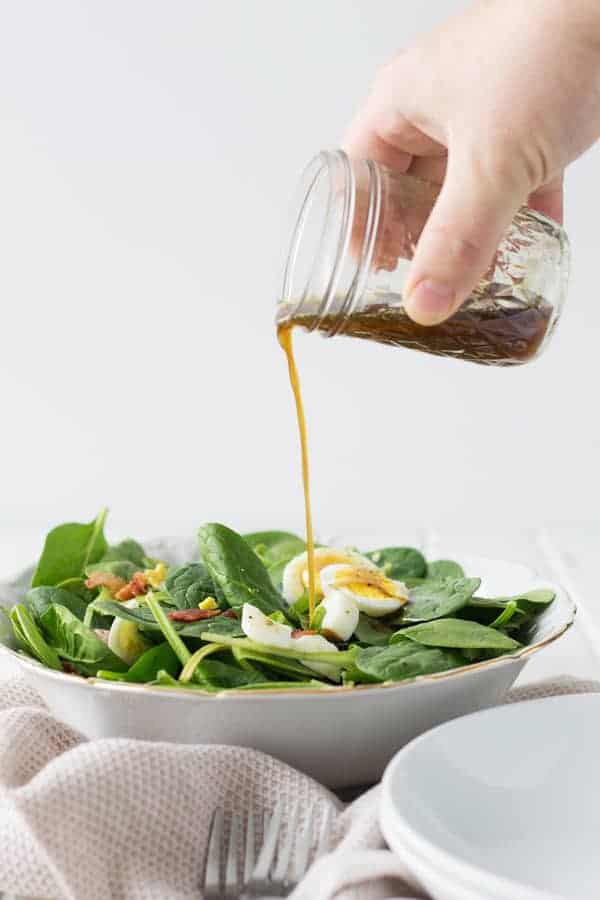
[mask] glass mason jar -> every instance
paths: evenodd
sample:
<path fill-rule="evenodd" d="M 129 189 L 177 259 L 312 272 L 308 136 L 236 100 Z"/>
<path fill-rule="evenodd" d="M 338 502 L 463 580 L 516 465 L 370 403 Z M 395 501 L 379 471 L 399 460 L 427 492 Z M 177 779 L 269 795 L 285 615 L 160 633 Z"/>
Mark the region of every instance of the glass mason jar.
<path fill-rule="evenodd" d="M 403 288 L 414 249 L 440 188 L 410 175 L 398 174 L 370 160 L 350 160 L 342 150 L 322 152 L 311 161 L 304 173 L 276 318 L 278 326 L 300 325 L 328 336 L 343 334 L 489 365 L 519 365 L 537 356 L 546 345 L 559 318 L 566 293 L 569 264 L 569 245 L 565 231 L 554 221 L 525 207 L 517 213 L 485 276 L 458 312 L 445 322 L 434 326 L 419 326 L 408 317 L 403 308 Z"/>

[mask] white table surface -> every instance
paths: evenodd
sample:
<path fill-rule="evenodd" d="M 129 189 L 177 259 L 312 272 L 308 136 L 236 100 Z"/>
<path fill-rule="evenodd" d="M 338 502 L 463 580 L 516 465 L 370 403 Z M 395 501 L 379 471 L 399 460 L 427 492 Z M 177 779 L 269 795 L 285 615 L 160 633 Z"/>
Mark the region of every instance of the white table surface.
<path fill-rule="evenodd" d="M 528 564 L 555 581 L 559 581 L 569 591 L 578 607 L 576 623 L 565 636 L 530 659 L 517 684 L 522 684 L 553 676 L 567 674 L 583 678 L 600 678 L 600 588 L 596 574 L 597 562 L 600 558 L 600 523 L 557 526 L 525 530 L 505 529 L 496 533 L 488 529 L 477 530 L 461 528 L 429 530 L 415 529 L 409 532 L 403 527 L 400 541 L 422 546 L 429 557 L 469 554 L 508 559 Z M 39 551 L 41 540 L 39 530 L 22 526 L 14 529 L 0 529 L 0 581 L 5 581 L 31 562 Z M 2 657 L 0 661 L 0 678 L 15 673 L 14 663 Z"/>

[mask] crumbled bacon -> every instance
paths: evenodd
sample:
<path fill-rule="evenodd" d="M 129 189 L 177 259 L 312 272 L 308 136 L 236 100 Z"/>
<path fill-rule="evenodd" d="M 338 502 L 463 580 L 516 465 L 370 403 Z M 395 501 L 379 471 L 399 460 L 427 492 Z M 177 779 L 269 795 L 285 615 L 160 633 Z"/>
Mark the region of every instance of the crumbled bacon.
<path fill-rule="evenodd" d="M 126 601 L 142 595 L 147 592 L 149 585 L 146 576 L 141 572 L 136 572 L 130 581 L 123 586 L 115 595 L 117 600 L 122 601 Z"/>
<path fill-rule="evenodd" d="M 315 635 L 319 633 L 318 631 L 309 629 L 294 629 L 291 634 L 291 637 L 294 639 L 309 635 Z"/>
<path fill-rule="evenodd" d="M 122 578 L 109 572 L 97 571 L 90 574 L 90 576 L 86 579 L 85 584 L 86 588 L 93 589 L 99 587 L 106 587 L 113 597 L 126 585 L 126 581 Z"/>
<path fill-rule="evenodd" d="M 212 618 L 221 614 L 220 609 L 213 610 L 191 609 L 184 609 L 168 613 L 168 618 L 174 621 L 191 622 Z"/>
<path fill-rule="evenodd" d="M 227 609 L 222 613 L 223 617 L 229 618 L 232 619 L 237 619 L 238 617 L 237 613 L 232 609 Z"/>

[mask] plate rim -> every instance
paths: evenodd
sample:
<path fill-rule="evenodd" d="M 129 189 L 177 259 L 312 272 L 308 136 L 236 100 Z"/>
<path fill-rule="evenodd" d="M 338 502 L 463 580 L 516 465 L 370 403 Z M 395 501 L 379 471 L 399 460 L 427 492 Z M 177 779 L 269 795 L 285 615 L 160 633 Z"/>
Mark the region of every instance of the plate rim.
<path fill-rule="evenodd" d="M 429 739 L 432 734 L 448 727 L 459 727 L 463 720 L 486 716 L 510 715 L 510 711 L 515 707 L 551 705 L 567 702 L 586 703 L 592 701 L 600 704 L 600 692 L 591 691 L 576 694 L 572 693 L 521 700 L 475 711 L 436 725 L 414 738 L 396 752 L 386 767 L 381 780 L 381 794 L 378 812 L 378 821 L 387 842 L 389 832 L 393 830 L 399 832 L 401 839 L 409 844 L 409 853 L 416 855 L 420 863 L 423 858 L 427 867 L 429 858 L 439 863 L 439 870 L 463 881 L 470 887 L 477 886 L 482 880 L 500 896 L 516 897 L 515 890 L 528 890 L 528 900 L 565 900 L 564 895 L 549 892 L 541 888 L 519 882 L 467 861 L 441 848 L 416 830 L 402 818 L 396 808 L 392 797 L 391 784 L 396 767 L 402 762 L 401 757 L 414 753 L 419 744 Z"/>

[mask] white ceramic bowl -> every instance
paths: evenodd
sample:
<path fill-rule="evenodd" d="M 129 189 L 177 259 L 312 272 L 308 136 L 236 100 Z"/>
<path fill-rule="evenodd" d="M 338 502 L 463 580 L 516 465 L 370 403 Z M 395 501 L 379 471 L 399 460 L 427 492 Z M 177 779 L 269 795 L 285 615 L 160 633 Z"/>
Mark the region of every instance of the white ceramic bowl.
<path fill-rule="evenodd" d="M 596 900 L 600 895 L 600 856 L 597 849 L 600 830 L 600 694 L 546 698 L 483 711 L 433 729 L 401 750 L 386 770 L 382 789 L 381 824 L 388 843 L 403 859 L 435 900 L 585 900 Z"/>
<path fill-rule="evenodd" d="M 425 676 L 399 684 L 341 688 L 328 692 L 230 692 L 207 696 L 191 691 L 175 692 L 157 688 L 86 679 L 55 672 L 5 647 L 0 648 L 18 659 L 25 677 L 44 699 L 55 715 L 92 738 L 117 736 L 188 743 L 218 743 L 250 746 L 274 755 L 332 787 L 365 785 L 377 781 L 394 753 L 415 736 L 444 721 L 496 704 L 521 671 L 528 657 L 564 633 L 574 619 L 574 606 L 562 588 L 540 580 L 532 570 L 520 565 L 478 558 L 463 558 L 466 572 L 482 576 L 482 596 L 514 594 L 543 584 L 556 590 L 557 598 L 541 618 L 534 643 L 514 655 L 436 675 Z M 196 557 L 193 543 L 186 541 L 162 541 L 148 546 L 148 552 L 175 564 Z M 10 605 L 21 597 L 31 575 L 25 572 L 19 581 L 0 589 L 0 605 Z"/>

